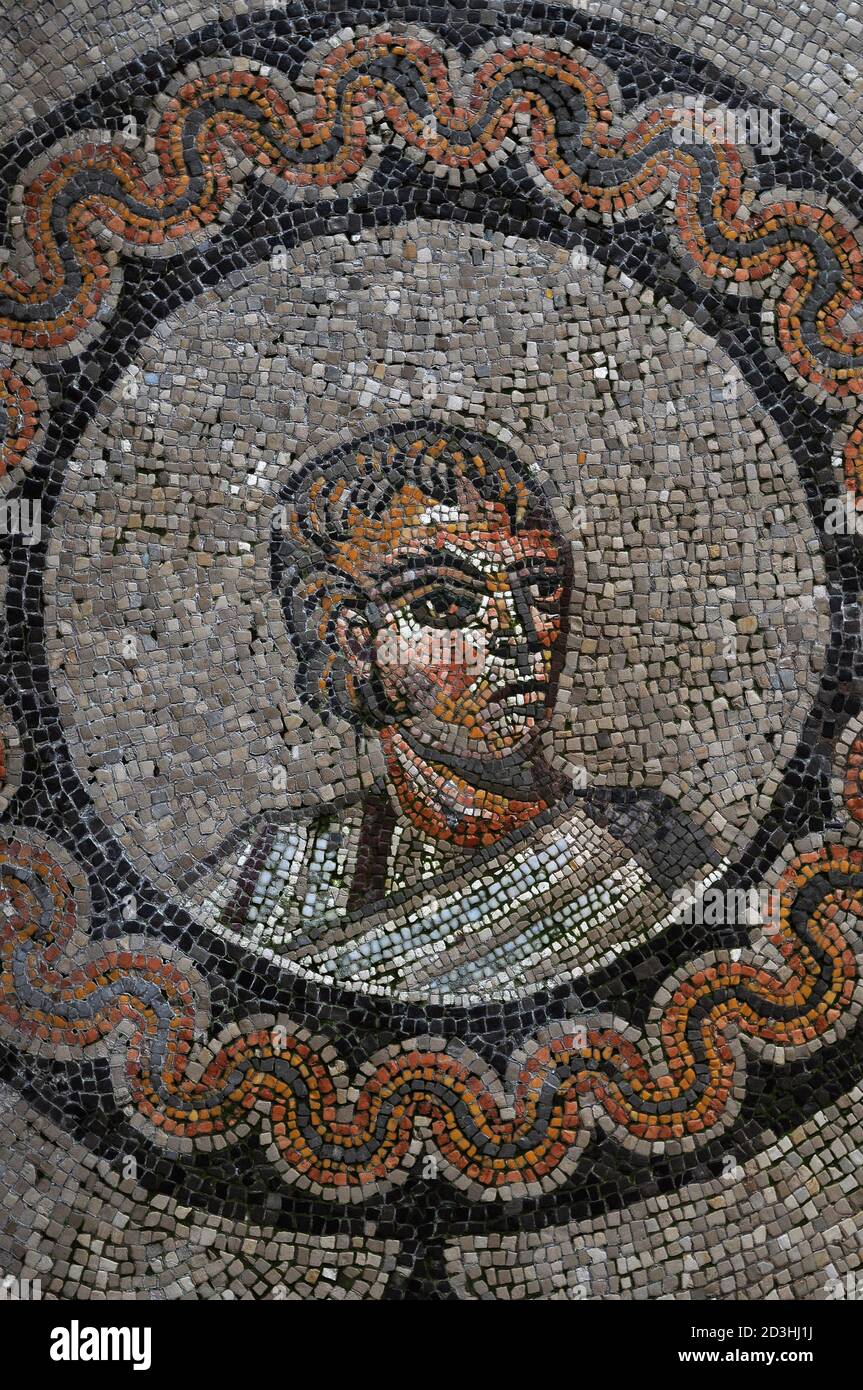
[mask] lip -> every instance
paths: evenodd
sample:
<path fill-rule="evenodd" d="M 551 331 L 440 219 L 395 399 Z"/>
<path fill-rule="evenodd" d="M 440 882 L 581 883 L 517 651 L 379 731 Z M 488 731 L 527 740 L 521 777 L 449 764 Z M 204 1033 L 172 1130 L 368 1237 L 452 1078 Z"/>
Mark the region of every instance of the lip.
<path fill-rule="evenodd" d="M 501 702 L 521 696 L 528 703 L 535 703 L 545 696 L 546 688 L 544 684 L 536 680 L 513 681 L 495 693 L 495 702 Z"/>

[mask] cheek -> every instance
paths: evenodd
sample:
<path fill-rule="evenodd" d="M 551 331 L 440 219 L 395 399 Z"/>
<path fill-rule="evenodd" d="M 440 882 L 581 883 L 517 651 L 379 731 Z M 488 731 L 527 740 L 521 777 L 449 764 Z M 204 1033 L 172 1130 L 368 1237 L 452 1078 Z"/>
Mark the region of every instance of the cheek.
<path fill-rule="evenodd" d="M 485 663 L 485 648 L 481 640 L 470 634 L 442 629 L 402 625 L 384 628 L 376 637 L 375 654 L 377 668 L 388 694 L 436 704 L 441 699 L 454 702 L 482 676 Z"/>
<path fill-rule="evenodd" d="M 436 666 L 436 681 L 439 692 L 452 702 L 457 702 L 463 694 L 482 680 L 485 670 L 485 645 L 473 639 L 469 634 L 466 638 L 461 632 L 446 635 L 450 640 L 441 647 L 440 658 Z"/>
<path fill-rule="evenodd" d="M 389 694 L 394 692 L 403 693 L 411 670 L 410 645 L 404 638 L 396 625 L 382 628 L 377 634 L 374 641 L 374 659 L 376 668 Z"/>

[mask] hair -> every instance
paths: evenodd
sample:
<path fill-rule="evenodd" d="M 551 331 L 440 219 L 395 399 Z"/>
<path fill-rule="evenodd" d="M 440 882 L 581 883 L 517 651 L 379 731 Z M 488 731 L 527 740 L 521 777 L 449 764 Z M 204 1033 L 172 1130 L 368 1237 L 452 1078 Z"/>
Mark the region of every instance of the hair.
<path fill-rule="evenodd" d="M 368 592 L 333 562 L 337 545 L 349 540 L 360 522 L 381 520 L 402 488 L 413 485 L 433 502 L 453 503 L 459 482 L 469 484 L 483 500 L 505 507 L 513 528 L 527 526 L 561 534 L 539 476 L 497 439 L 481 433 L 425 420 L 387 426 L 298 466 L 280 493 L 271 528 L 271 577 L 297 658 L 297 693 L 327 722 L 339 716 L 359 728 L 395 719 L 375 673 L 361 692 L 356 689 L 334 631 L 338 612 L 346 604 L 365 613 L 371 627 L 375 626 L 374 605 Z"/>

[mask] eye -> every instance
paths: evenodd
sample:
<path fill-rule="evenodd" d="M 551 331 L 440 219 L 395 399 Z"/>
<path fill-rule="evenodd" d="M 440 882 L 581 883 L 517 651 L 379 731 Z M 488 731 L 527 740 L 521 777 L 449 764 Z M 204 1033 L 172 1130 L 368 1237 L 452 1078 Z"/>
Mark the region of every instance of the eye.
<path fill-rule="evenodd" d="M 460 627 L 474 619 L 477 615 L 482 601 L 482 597 L 467 590 L 455 590 L 451 588 L 435 587 L 410 600 L 407 606 L 412 616 L 417 623 L 423 626 L 454 628 Z"/>

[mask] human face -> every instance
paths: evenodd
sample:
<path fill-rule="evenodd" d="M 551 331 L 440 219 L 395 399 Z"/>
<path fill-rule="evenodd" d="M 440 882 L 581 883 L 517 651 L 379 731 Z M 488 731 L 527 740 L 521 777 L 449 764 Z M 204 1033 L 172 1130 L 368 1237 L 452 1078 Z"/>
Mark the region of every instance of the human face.
<path fill-rule="evenodd" d="M 431 500 L 412 488 L 404 488 L 380 522 L 366 526 L 351 547 L 350 569 L 363 575 L 378 614 L 374 629 L 360 639 L 349 623 L 343 634 L 343 646 L 359 676 L 358 658 L 365 649 L 391 706 L 401 715 L 401 724 L 422 746 L 459 758 L 495 761 L 522 748 L 546 719 L 552 695 L 553 654 L 561 633 L 562 565 L 556 538 L 546 529 L 513 526 L 504 506 L 482 500 L 473 488 L 464 485 L 453 505 Z"/>

